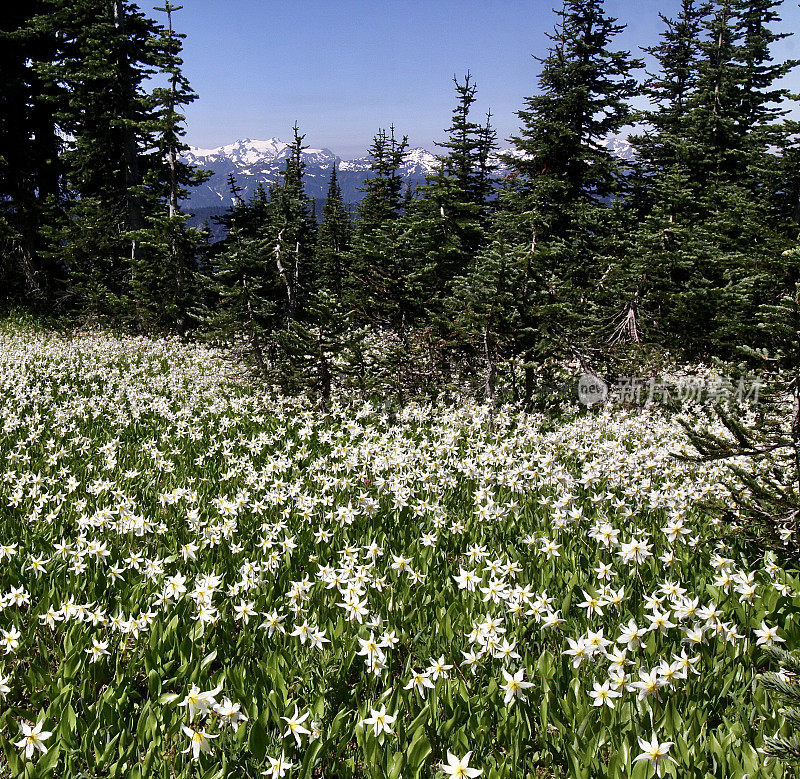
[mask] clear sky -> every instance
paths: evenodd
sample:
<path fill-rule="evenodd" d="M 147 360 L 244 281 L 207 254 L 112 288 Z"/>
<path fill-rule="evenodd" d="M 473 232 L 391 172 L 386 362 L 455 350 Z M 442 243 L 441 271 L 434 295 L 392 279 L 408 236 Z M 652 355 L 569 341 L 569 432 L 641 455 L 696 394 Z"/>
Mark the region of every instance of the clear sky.
<path fill-rule="evenodd" d="M 538 64 L 531 55 L 544 55 L 548 44 L 545 33 L 553 29 L 552 0 L 284 0 L 183 0 L 184 9 L 177 14 L 175 27 L 186 34 L 184 71 L 200 98 L 187 111 L 187 142 L 209 148 L 244 138 L 289 138 L 295 119 L 312 147 L 326 147 L 345 158 L 363 155 L 377 129 L 394 123 L 399 134 L 407 134 L 411 145 L 432 149 L 434 141 L 443 140 L 454 102 L 452 77 L 470 70 L 478 87 L 477 112 L 491 108 L 501 141 L 519 127 L 515 112 L 523 106 L 523 98 L 535 92 Z M 620 46 L 639 55 L 638 47 L 654 43 L 661 29 L 657 11 L 671 12 L 678 0 L 607 0 L 606 9 L 628 27 L 618 39 Z M 784 2 L 782 30 L 800 30 L 800 11 L 796 2 Z M 800 34 L 780 42 L 776 56 L 800 58 Z M 793 74 L 788 86 L 800 92 L 800 73 Z"/>

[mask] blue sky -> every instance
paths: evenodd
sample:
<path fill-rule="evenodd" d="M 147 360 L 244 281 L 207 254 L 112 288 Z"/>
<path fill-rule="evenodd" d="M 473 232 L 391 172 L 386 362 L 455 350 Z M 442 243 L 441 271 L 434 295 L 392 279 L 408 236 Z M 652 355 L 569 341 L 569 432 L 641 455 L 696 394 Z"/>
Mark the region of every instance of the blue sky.
<path fill-rule="evenodd" d="M 508 138 L 519 126 L 514 112 L 523 106 L 523 98 L 535 92 L 538 64 L 531 55 L 544 55 L 555 19 L 550 0 L 210 0 L 183 0 L 184 9 L 176 15 L 176 28 L 186 34 L 184 71 L 200 98 L 187 111 L 187 141 L 192 144 L 210 148 L 242 138 L 290 137 L 295 119 L 312 147 L 326 147 L 346 158 L 363 154 L 376 130 L 394 123 L 399 134 L 408 134 L 411 145 L 432 148 L 435 140 L 442 140 L 454 101 L 452 77 L 470 70 L 478 87 L 477 112 L 491 108 L 500 139 Z M 607 0 L 606 9 L 628 27 L 618 39 L 620 46 L 639 54 L 638 47 L 654 43 L 661 29 L 657 11 L 669 12 L 677 6 L 676 0 Z M 783 5 L 783 31 L 800 30 L 800 9 L 795 1 Z M 800 35 L 779 43 L 778 57 L 800 57 Z M 800 92 L 800 74 L 793 74 L 788 85 Z"/>

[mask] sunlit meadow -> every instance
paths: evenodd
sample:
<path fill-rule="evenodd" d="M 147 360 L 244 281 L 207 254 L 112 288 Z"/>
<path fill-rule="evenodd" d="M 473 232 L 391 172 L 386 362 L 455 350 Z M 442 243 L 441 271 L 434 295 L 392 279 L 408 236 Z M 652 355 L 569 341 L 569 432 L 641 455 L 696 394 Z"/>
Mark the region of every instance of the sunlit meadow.
<path fill-rule="evenodd" d="M 757 751 L 783 725 L 756 679 L 766 645 L 798 646 L 798 580 L 767 558 L 748 557 L 703 505 L 724 498 L 732 478 L 723 465 L 698 464 L 675 456 L 689 451 L 678 414 L 651 409 L 583 411 L 558 419 L 465 403 L 452 408 L 411 405 L 398 409 L 342 401 L 323 413 L 313 403 L 251 388 L 242 369 L 206 347 L 89 333 L 69 337 L 20 328 L 4 330 L 0 350 L 0 594 L 1 773 L 23 777 L 532 777 L 783 777 L 791 773 Z"/>

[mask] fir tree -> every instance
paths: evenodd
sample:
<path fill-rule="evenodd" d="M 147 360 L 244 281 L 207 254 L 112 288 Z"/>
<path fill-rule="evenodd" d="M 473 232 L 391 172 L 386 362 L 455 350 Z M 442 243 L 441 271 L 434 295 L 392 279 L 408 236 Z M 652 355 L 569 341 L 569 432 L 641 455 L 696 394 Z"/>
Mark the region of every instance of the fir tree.
<path fill-rule="evenodd" d="M 540 93 L 526 99 L 526 108 L 518 113 L 522 123 L 520 134 L 512 139 L 518 153 L 507 160 L 514 170 L 501 196 L 503 217 L 495 226 L 503 232 L 502 241 L 516 246 L 527 256 L 523 292 L 518 296 L 522 325 L 517 349 L 525 355 L 527 383 L 526 396 L 532 395 L 532 363 L 556 353 L 585 358 L 587 341 L 596 337 L 602 322 L 598 314 L 599 298 L 626 222 L 621 199 L 627 187 L 625 166 L 601 144 L 608 136 L 618 132 L 634 118 L 629 101 L 638 89 L 631 71 L 640 64 L 625 51 L 612 49 L 613 40 L 624 28 L 605 14 L 600 0 L 569 0 L 558 14 L 559 19 L 548 55 L 541 60 Z"/>
<path fill-rule="evenodd" d="M 379 227 L 397 217 L 401 213 L 402 197 L 402 179 L 399 172 L 408 148 L 408 137 L 404 136 L 398 140 L 395 136 L 395 128 L 391 125 L 389 134 L 383 129 L 379 129 L 374 137 L 368 153 L 371 158 L 370 175 L 364 182 L 362 191 L 364 195 L 358 206 L 358 236 L 366 235 L 371 229 Z"/>
<path fill-rule="evenodd" d="M 494 133 L 488 121 L 485 127 L 470 120 L 470 110 L 476 98 L 476 87 L 468 72 L 463 81 L 454 80 L 458 100 L 452 116 L 451 125 L 446 129 L 448 139 L 437 145 L 449 152 L 439 157 L 436 169 L 426 184 L 420 188 L 420 196 L 408 207 L 414 234 L 412 238 L 418 256 L 425 257 L 433 270 L 432 289 L 428 297 L 432 300 L 443 295 L 452 279 L 464 272 L 470 260 L 483 245 L 485 212 L 490 192 L 492 166 L 489 158 L 494 148 Z"/>
<path fill-rule="evenodd" d="M 312 265 L 313 260 L 316 229 L 311 213 L 311 202 L 304 189 L 303 178 L 305 164 L 302 158 L 304 135 L 300 135 L 296 124 L 293 129 L 294 135 L 281 179 L 270 188 L 268 233 L 265 237 L 271 246 L 273 262 L 285 291 L 285 318 L 286 326 L 300 314 L 303 291 L 314 277 Z"/>
<path fill-rule="evenodd" d="M 520 318 L 521 304 L 520 295 L 525 289 L 528 256 L 524 248 L 506 238 L 506 230 L 496 229 L 491 243 L 483 250 L 472 257 L 464 274 L 453 280 L 451 293 L 446 302 L 446 309 L 458 358 L 464 364 L 479 369 L 478 383 L 486 401 L 494 404 L 501 365 L 513 357 L 522 324 Z M 498 222 L 502 217 L 498 214 L 495 218 Z"/>
<path fill-rule="evenodd" d="M 698 332 L 706 330 L 709 311 L 714 310 L 708 299 L 715 286 L 704 266 L 713 259 L 712 245 L 692 230 L 682 217 L 692 211 L 692 204 L 700 195 L 701 189 L 691 171 L 699 148 L 690 142 L 691 106 L 697 87 L 704 24 L 710 13 L 710 5 L 692 0 L 683 0 L 678 16 L 674 20 L 660 13 L 664 28 L 659 43 L 644 50 L 657 62 L 657 71 L 649 74 L 642 89 L 654 107 L 643 116 L 646 123 L 644 132 L 630 137 L 637 154 L 635 204 L 640 223 L 629 257 L 615 269 L 618 277 L 628 277 L 621 285 L 628 302 L 627 313 L 632 319 L 637 339 L 668 338 L 676 323 L 682 323 L 681 339 L 696 343 Z M 688 289 L 694 294 L 681 296 Z"/>
<path fill-rule="evenodd" d="M 323 409 L 327 409 L 336 384 L 351 379 L 358 371 L 358 357 L 364 335 L 363 331 L 353 326 L 352 312 L 347 309 L 341 300 L 325 289 L 316 289 L 305 301 L 302 318 L 292 319 L 287 329 L 276 332 L 276 342 L 280 350 L 275 368 L 278 380 L 284 391 L 289 394 L 308 392 L 320 398 Z"/>
<path fill-rule="evenodd" d="M 71 139 L 64 154 L 66 181 L 71 197 L 67 208 L 68 218 L 56 240 L 64 245 L 64 257 L 69 279 L 69 291 L 76 304 L 95 313 L 117 317 L 132 280 L 131 273 L 147 251 L 141 240 L 155 196 L 144 184 L 148 161 L 145 154 L 152 148 L 155 117 L 145 88 L 146 80 L 158 70 L 158 26 L 125 0 L 78 0 L 58 10 L 57 21 L 63 36 L 62 51 L 52 67 L 53 77 L 64 86 L 66 97 L 60 111 L 60 130 Z"/>
<path fill-rule="evenodd" d="M 781 704 L 777 712 L 785 718 L 790 730 L 788 737 L 780 735 L 780 731 L 774 736 L 765 736 L 763 751 L 767 758 L 771 757 L 790 764 L 800 764 L 800 740 L 797 731 L 800 726 L 800 687 L 796 681 L 800 672 L 800 659 L 796 652 L 790 652 L 773 643 L 767 650 L 769 657 L 778 668 L 778 671 L 768 671 L 761 676 L 762 684 Z"/>
<path fill-rule="evenodd" d="M 786 247 L 792 230 L 774 184 L 782 159 L 773 149 L 785 145 L 792 126 L 779 121 L 781 112 L 777 105 L 788 95 L 773 83 L 792 68 L 794 63 L 771 63 L 769 47 L 781 37 L 766 26 L 777 21 L 772 0 L 697 5 L 686 0 L 676 21 L 667 20 L 661 42 L 650 50 L 659 66 L 646 87 L 655 108 L 645 115 L 650 130 L 634 139 L 643 170 L 638 202 L 642 219 L 625 270 L 631 273 L 629 297 L 640 313 L 644 331 L 671 346 L 680 346 L 695 356 L 714 352 L 731 355 L 753 324 L 757 302 L 757 268 Z"/>
<path fill-rule="evenodd" d="M 315 263 L 317 272 L 317 283 L 321 289 L 329 291 L 341 298 L 346 270 L 345 259 L 350 248 L 352 233 L 352 223 L 344 203 L 340 187 L 338 183 L 335 163 L 331 170 L 331 175 L 325 203 L 322 210 L 322 220 L 318 233 Z"/>
<path fill-rule="evenodd" d="M 402 177 L 398 174 L 408 146 L 407 136 L 397 140 L 392 126 L 388 135 L 383 129 L 378 131 L 370 148 L 371 164 L 371 176 L 365 180 L 363 190 L 365 194 L 358 207 L 349 265 L 346 294 L 348 305 L 355 310 L 360 318 L 378 325 L 402 329 L 411 317 L 416 305 L 413 289 L 414 275 L 408 264 L 408 243 L 401 239 L 402 230 L 399 221 L 402 211 Z"/>
<path fill-rule="evenodd" d="M 61 95 L 60 89 L 48 75 L 46 68 L 54 59 L 59 46 L 59 34 L 45 3 L 39 0 L 9 7 L 0 20 L 0 152 L 0 284 L 5 294 L 41 304 L 53 303 L 58 265 L 46 236 L 45 225 L 55 225 L 60 219 L 60 146 L 56 116 L 56 101 Z"/>
<path fill-rule="evenodd" d="M 206 310 L 199 313 L 208 334 L 213 338 L 224 342 L 242 345 L 263 374 L 267 371 L 273 332 L 283 324 L 282 291 L 277 280 L 271 255 L 272 248 L 269 231 L 271 220 L 270 206 L 265 189 L 260 184 L 247 204 L 237 197 L 229 211 L 222 219 L 227 228 L 227 237 L 217 245 L 210 259 L 211 267 L 208 274 L 206 296 L 208 303 Z"/>
<path fill-rule="evenodd" d="M 182 35 L 173 29 L 173 14 L 183 8 L 165 1 L 164 7 L 154 9 L 167 15 L 167 24 L 160 31 L 160 38 L 155 42 L 160 48 L 159 69 L 168 84 L 154 89 L 151 94 L 155 124 L 154 146 L 149 152 L 152 162 L 143 183 L 159 197 L 142 238 L 149 248 L 132 269 L 130 294 L 144 324 L 160 329 L 169 328 L 185 329 L 190 311 L 197 297 L 197 256 L 205 240 L 205 232 L 187 227 L 188 215 L 181 212 L 180 202 L 188 193 L 188 188 L 202 183 L 212 174 L 192 167 L 181 160 L 180 154 L 188 148 L 183 139 L 185 134 L 183 108 L 197 98 L 181 70 Z"/>

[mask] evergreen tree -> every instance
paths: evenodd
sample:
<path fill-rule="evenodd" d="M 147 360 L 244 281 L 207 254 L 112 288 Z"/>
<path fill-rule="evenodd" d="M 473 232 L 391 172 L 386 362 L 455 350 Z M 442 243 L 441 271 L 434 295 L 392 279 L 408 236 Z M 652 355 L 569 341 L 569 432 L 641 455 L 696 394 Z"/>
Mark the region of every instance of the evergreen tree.
<path fill-rule="evenodd" d="M 687 148 L 688 130 L 691 114 L 691 102 L 695 94 L 699 77 L 699 60 L 701 51 L 703 26 L 710 13 L 710 3 L 699 3 L 695 0 L 682 0 L 680 11 L 674 20 L 660 13 L 659 17 L 664 25 L 660 40 L 655 46 L 643 48 L 653 58 L 659 67 L 656 73 L 649 73 L 642 89 L 654 107 L 644 115 L 647 127 L 641 135 L 631 136 L 643 171 L 650 177 L 677 165 L 684 169 L 688 168 L 696 149 Z"/>
<path fill-rule="evenodd" d="M 632 320 L 631 332 L 638 338 L 668 340 L 678 324 L 682 341 L 695 343 L 708 326 L 708 317 L 714 307 L 709 298 L 717 287 L 709 266 L 713 264 L 713 248 L 710 237 L 692 229 L 683 217 L 692 212 L 692 204 L 701 196 L 702 187 L 691 171 L 702 147 L 691 140 L 692 106 L 697 88 L 704 27 L 711 10 L 710 4 L 684 0 L 675 20 L 660 14 L 664 27 L 659 44 L 645 49 L 658 65 L 657 72 L 649 73 L 643 89 L 654 107 L 643 116 L 646 122 L 644 132 L 630 137 L 637 154 L 636 207 L 640 221 L 629 257 L 615 269 L 620 277 L 628 277 L 621 285 L 628 301 L 627 314 Z"/>
<path fill-rule="evenodd" d="M 444 155 L 439 157 L 439 164 L 432 182 L 434 186 L 438 179 L 445 177 L 453 178 L 461 191 L 465 193 L 467 201 L 483 207 L 486 203 L 490 190 L 487 186 L 492 167 L 489 161 L 489 156 L 495 148 L 495 134 L 492 130 L 489 113 L 485 125 L 480 125 L 470 120 L 471 108 L 476 99 L 477 87 L 468 71 L 462 83 L 457 78 L 453 78 L 457 96 L 457 103 L 452 114 L 451 124 L 445 131 L 448 135 L 448 139 L 436 145 L 449 151 Z"/>
<path fill-rule="evenodd" d="M 278 380 L 285 391 L 293 393 L 310 390 L 321 398 L 324 407 L 328 405 L 335 381 L 352 365 L 352 353 L 359 339 L 359 332 L 352 328 L 351 315 L 341 295 L 345 258 L 350 245 L 352 229 L 337 180 L 334 166 L 323 212 L 323 221 L 315 235 L 315 224 L 302 185 L 302 138 L 295 127 L 294 143 L 282 184 L 271 189 L 272 239 L 275 243 L 275 260 L 286 289 L 289 303 L 286 326 L 275 332 L 276 353 L 275 368 Z M 295 247 L 287 262 L 279 257 L 278 246 Z M 304 276 L 297 276 L 302 257 Z M 292 308 L 292 295 L 301 294 Z"/>
<path fill-rule="evenodd" d="M 790 731 L 788 737 L 782 736 L 779 731 L 773 736 L 765 736 L 763 751 L 767 759 L 774 758 L 791 765 L 800 764 L 800 738 L 797 731 L 800 726 L 800 686 L 794 681 L 800 673 L 800 659 L 796 652 L 791 652 L 773 644 L 765 650 L 773 662 L 778 667 L 778 671 L 768 671 L 760 677 L 763 685 L 781 704 L 777 712 L 786 719 Z"/>
<path fill-rule="evenodd" d="M 492 243 L 471 258 L 465 273 L 453 280 L 451 294 L 445 303 L 458 359 L 465 365 L 480 369 L 478 383 L 486 401 L 494 404 L 501 364 L 513 356 L 523 323 L 520 318 L 522 308 L 520 296 L 525 288 L 528 256 L 524 248 L 506 238 L 507 230 L 495 229 Z M 494 221 L 499 222 L 502 217 L 497 213 Z"/>
<path fill-rule="evenodd" d="M 54 65 L 55 76 L 64 86 L 68 97 L 61 114 L 61 128 L 72 140 L 64 154 L 67 182 L 72 196 L 68 208 L 68 219 L 59 237 L 63 241 L 71 294 L 78 306 L 97 314 L 117 316 L 130 280 L 131 264 L 139 260 L 144 251 L 139 237 L 146 226 L 143 182 L 144 152 L 150 145 L 150 114 L 144 83 L 156 70 L 156 54 L 151 45 L 157 34 L 156 25 L 125 0 L 80 0 L 59 11 L 59 22 L 65 36 L 63 52 Z"/>
<path fill-rule="evenodd" d="M 365 181 L 361 190 L 364 194 L 358 208 L 358 235 L 362 236 L 399 216 L 402 204 L 402 179 L 399 172 L 408 148 L 408 138 L 404 135 L 399 141 L 395 136 L 395 128 L 391 125 L 389 134 L 383 129 L 378 129 L 368 153 L 371 158 L 370 175 Z"/>
<path fill-rule="evenodd" d="M 260 184 L 247 204 L 240 199 L 235 181 L 229 181 L 235 198 L 232 207 L 222 218 L 227 230 L 227 237 L 215 247 L 207 280 L 207 309 L 199 314 L 210 336 L 224 342 L 243 345 L 247 354 L 251 356 L 260 370 L 266 372 L 271 351 L 272 333 L 283 324 L 282 291 L 277 280 L 271 253 L 272 247 L 268 228 L 272 217 L 266 191 Z"/>
<path fill-rule="evenodd" d="M 352 223 L 344 203 L 337 177 L 336 164 L 331 168 L 331 175 L 325 203 L 322 210 L 322 220 L 318 233 L 315 263 L 317 271 L 317 282 L 320 288 L 331 292 L 338 297 L 342 296 L 344 278 L 346 271 L 345 258 L 350 248 L 352 236 Z"/>
<path fill-rule="evenodd" d="M 296 124 L 293 129 L 294 134 L 285 169 L 279 181 L 270 188 L 268 233 L 264 236 L 271 246 L 273 262 L 285 291 L 285 318 L 286 326 L 300 314 L 304 289 L 308 289 L 315 276 L 313 264 L 316 229 L 311 213 L 311 202 L 304 189 L 303 176 L 305 164 L 302 158 L 304 135 L 300 135 Z"/>
<path fill-rule="evenodd" d="M 735 50 L 734 59 L 729 68 L 733 73 L 728 90 L 715 87 L 715 110 L 727 120 L 722 147 L 718 153 L 718 166 L 715 172 L 712 223 L 722 239 L 724 273 L 729 288 L 725 307 L 716 321 L 715 345 L 721 353 L 734 352 L 743 341 L 748 342 L 753 323 L 760 321 L 759 307 L 762 301 L 773 296 L 776 285 L 764 277 L 763 268 L 772 265 L 772 258 L 795 246 L 797 222 L 775 183 L 786 172 L 782 159 L 796 143 L 797 122 L 785 120 L 789 90 L 780 85 L 780 80 L 798 66 L 798 60 L 775 62 L 771 54 L 774 43 L 786 37 L 788 33 L 777 33 L 772 26 L 780 22 L 778 0 L 738 0 L 731 3 L 731 24 Z"/>
<path fill-rule="evenodd" d="M 160 48 L 159 68 L 167 86 L 155 87 L 150 96 L 154 111 L 155 128 L 154 147 L 149 153 L 154 162 L 144 177 L 144 183 L 158 198 L 155 213 L 148 215 L 148 226 L 141 236 L 148 249 L 132 269 L 130 294 L 144 324 L 158 328 L 177 328 L 180 332 L 185 329 L 189 313 L 197 297 L 197 257 L 205 240 L 205 232 L 187 227 L 188 215 L 181 212 L 180 202 L 188 193 L 188 187 L 203 183 L 212 173 L 193 168 L 180 159 L 180 154 L 188 148 L 183 139 L 185 134 L 183 108 L 197 98 L 181 70 L 182 35 L 173 29 L 173 14 L 183 8 L 165 1 L 164 7 L 154 9 L 166 13 L 167 23 L 161 30 L 157 43 Z"/>
<path fill-rule="evenodd" d="M 58 31 L 58 47 L 50 61 L 38 63 L 37 69 L 57 90 L 53 100 L 58 135 L 66 139 L 60 161 L 64 218 L 43 230 L 55 260 L 64 266 L 65 294 L 79 310 L 131 321 L 141 327 L 182 327 L 194 293 L 191 281 L 200 235 L 187 229 L 178 204 L 187 187 L 201 179 L 178 158 L 183 148 L 182 107 L 195 98 L 180 70 L 181 37 L 172 28 L 172 14 L 179 8 L 166 3 L 167 26 L 159 25 L 126 0 L 77 0 L 71 3 L 48 2 L 48 13 L 41 16 Z M 152 77 L 161 78 L 167 85 L 152 87 Z"/>
<path fill-rule="evenodd" d="M 55 113 L 60 90 L 43 69 L 55 58 L 59 43 L 59 33 L 42 0 L 32 0 L 8 8 L 0 20 L 0 185 L 0 284 L 4 295 L 45 304 L 53 300 L 58 268 L 43 228 L 59 221 L 60 187 L 60 146 Z"/>
<path fill-rule="evenodd" d="M 364 196 L 358 206 L 350 259 L 346 293 L 348 304 L 362 320 L 403 330 L 419 308 L 420 299 L 414 268 L 409 264 L 410 248 L 399 219 L 402 213 L 402 177 L 398 174 L 408 146 L 407 136 L 397 140 L 392 126 L 388 135 L 384 130 L 378 130 L 370 149 L 372 175 L 364 181 Z"/>
<path fill-rule="evenodd" d="M 512 139 L 518 153 L 506 159 L 514 170 L 501 196 L 503 217 L 495 223 L 502 236 L 494 237 L 526 256 L 523 290 L 519 296 L 521 325 L 517 347 L 526 362 L 526 398 L 531 398 L 534 362 L 559 352 L 584 359 L 587 342 L 597 336 L 601 321 L 597 313 L 607 272 L 627 227 L 622 199 L 627 189 L 626 168 L 602 143 L 608 136 L 619 132 L 634 116 L 628 100 L 638 91 L 631 71 L 641 64 L 626 52 L 612 49 L 613 40 L 624 28 L 604 13 L 601 0 L 569 0 L 558 13 L 558 22 L 548 55 L 543 60 L 539 81 L 540 93 L 526 99 L 526 108 L 518 113 L 522 123 L 520 134 Z"/>
<path fill-rule="evenodd" d="M 498 165 L 494 160 L 494 154 L 497 148 L 497 134 L 492 124 L 492 113 L 488 111 L 484 122 L 479 128 L 477 136 L 476 174 L 472 185 L 474 202 L 478 203 L 481 207 L 484 220 L 488 215 L 496 187 L 493 177 Z"/>
<path fill-rule="evenodd" d="M 778 21 L 773 0 L 760 0 L 699 5 L 686 0 L 676 21 L 667 20 L 661 42 L 650 50 L 660 67 L 646 87 L 655 108 L 645 115 L 649 129 L 634 140 L 642 167 L 638 203 L 642 217 L 625 270 L 630 273 L 629 296 L 641 315 L 644 330 L 671 346 L 681 346 L 693 354 L 730 353 L 752 327 L 759 294 L 754 285 L 758 267 L 786 248 L 791 232 L 786 205 L 781 205 L 775 178 L 783 159 L 773 149 L 786 147 L 792 125 L 781 122 L 779 104 L 788 94 L 773 83 L 792 68 L 794 63 L 772 63 L 768 48 L 781 37 L 766 26 Z"/>
<path fill-rule="evenodd" d="M 303 137 L 295 124 L 293 141 L 282 176 L 270 187 L 269 195 L 261 184 L 247 204 L 241 199 L 241 190 L 231 173 L 228 180 L 233 206 L 220 220 L 227 230 L 227 237 L 216 246 L 212 255 L 206 295 L 210 302 L 202 317 L 211 336 L 230 341 L 241 341 L 263 375 L 269 374 L 277 367 L 292 365 L 295 350 L 306 345 L 292 334 L 301 328 L 311 291 L 305 277 L 311 273 L 316 228 L 310 216 L 310 201 L 303 188 Z"/>
<path fill-rule="evenodd" d="M 345 308 L 344 302 L 323 287 L 308 295 L 305 301 L 302 317 L 292 320 L 287 328 L 276 333 L 276 341 L 280 349 L 276 367 L 277 377 L 285 393 L 309 392 L 320 398 L 323 408 L 327 408 L 336 383 L 349 380 L 358 372 L 358 358 L 364 334 L 363 330 L 354 327 L 352 313 Z"/>
<path fill-rule="evenodd" d="M 494 133 L 488 121 L 485 127 L 470 120 L 470 109 L 476 98 L 476 87 L 468 72 L 463 83 L 454 78 L 458 101 L 453 113 L 451 125 L 446 130 L 449 139 L 437 145 L 448 150 L 448 154 L 439 157 L 436 169 L 426 184 L 420 188 L 420 196 L 411 203 L 408 210 L 413 234 L 411 240 L 418 256 L 425 257 L 433 270 L 432 288 L 428 296 L 432 301 L 443 296 L 449 283 L 465 271 L 470 260 L 483 245 L 486 208 L 490 192 L 492 166 L 489 159 L 494 148 Z"/>
<path fill-rule="evenodd" d="M 760 385 L 757 407 L 747 417 L 723 407 L 715 409 L 716 416 L 726 430 L 726 435 L 719 434 L 719 424 L 710 429 L 704 424 L 685 425 L 690 440 L 699 453 L 698 460 L 725 461 L 740 483 L 717 505 L 721 516 L 761 547 L 772 547 L 779 553 L 797 559 L 800 509 L 800 248 L 795 246 L 774 259 L 767 273 L 776 288 L 757 308 L 757 328 L 763 335 L 761 349 L 746 345 L 742 350 Z M 741 387 L 754 386 L 753 377 L 743 377 Z M 755 470 L 741 465 L 744 459 L 758 464 Z"/>

